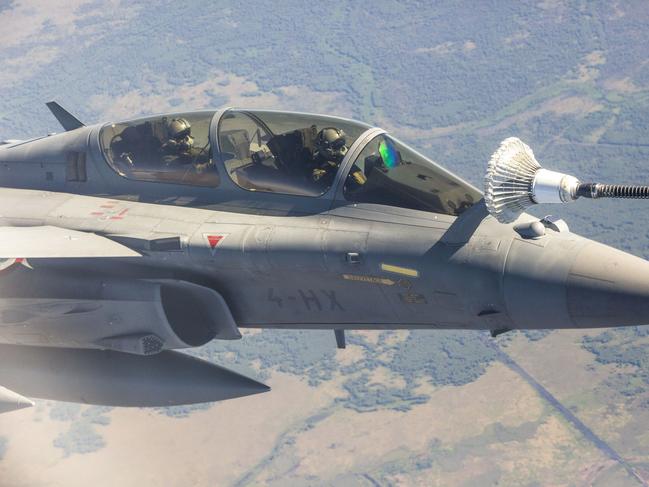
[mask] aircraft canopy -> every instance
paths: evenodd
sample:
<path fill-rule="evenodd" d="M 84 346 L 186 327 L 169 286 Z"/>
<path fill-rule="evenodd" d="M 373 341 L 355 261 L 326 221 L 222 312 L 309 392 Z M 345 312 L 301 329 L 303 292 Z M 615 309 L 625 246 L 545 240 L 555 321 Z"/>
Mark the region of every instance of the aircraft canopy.
<path fill-rule="evenodd" d="M 215 111 L 204 111 L 153 116 L 104 126 L 100 133 L 100 144 L 107 161 L 116 172 L 125 177 L 138 180 L 186 184 L 201 186 L 218 186 L 219 179 L 213 159 L 210 141 L 210 125 Z"/>
<path fill-rule="evenodd" d="M 343 198 L 351 202 L 393 206 L 456 216 L 482 198 L 480 192 L 459 178 L 379 129 L 348 119 L 312 114 L 263 110 L 228 109 L 217 112 L 211 111 L 170 114 L 105 125 L 100 132 L 100 143 L 107 160 L 115 171 L 129 179 L 215 187 L 225 184 L 248 191 L 319 198 Z"/>

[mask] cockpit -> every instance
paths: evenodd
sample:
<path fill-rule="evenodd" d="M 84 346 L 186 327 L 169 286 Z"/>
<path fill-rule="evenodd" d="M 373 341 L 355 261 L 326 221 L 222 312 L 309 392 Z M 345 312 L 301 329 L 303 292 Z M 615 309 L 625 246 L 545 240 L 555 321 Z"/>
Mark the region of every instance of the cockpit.
<path fill-rule="evenodd" d="M 371 127 L 357 122 L 325 116 L 265 111 L 230 110 L 221 118 L 218 128 L 219 149 L 226 173 L 240 187 L 247 190 L 317 197 L 326 194 L 332 186 L 350 146 Z"/>
<path fill-rule="evenodd" d="M 102 150 L 111 167 L 120 175 L 130 179 L 202 186 L 218 186 L 219 180 L 210 143 L 210 125 L 215 111 L 203 112 L 182 113 L 151 117 L 107 125 L 103 127 L 100 133 L 100 141 Z"/>
<path fill-rule="evenodd" d="M 110 166 L 123 178 L 217 188 L 227 186 L 254 193 L 269 193 L 317 198 L 341 199 L 358 204 L 385 205 L 457 216 L 481 198 L 479 191 L 384 132 L 362 123 L 346 119 L 319 115 L 274 111 L 230 109 L 218 112 L 211 111 L 170 114 L 107 125 L 100 132 L 101 148 Z"/>
<path fill-rule="evenodd" d="M 483 197 L 478 191 L 454 175 L 444 170 L 402 143 L 385 134 L 380 134 L 368 142 L 351 164 L 348 177 L 344 181 L 343 190 L 344 198 L 348 201 L 398 207 L 451 215 L 459 215 Z"/>

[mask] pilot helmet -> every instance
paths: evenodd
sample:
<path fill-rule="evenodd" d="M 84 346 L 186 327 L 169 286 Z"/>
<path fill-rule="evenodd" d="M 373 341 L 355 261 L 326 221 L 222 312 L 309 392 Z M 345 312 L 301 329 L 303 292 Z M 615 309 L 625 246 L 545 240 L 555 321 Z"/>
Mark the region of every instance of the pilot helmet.
<path fill-rule="evenodd" d="M 185 138 L 190 135 L 191 131 L 191 125 L 186 119 L 182 118 L 172 119 L 172 120 L 168 125 L 168 131 L 170 139 L 180 140 Z"/>
<path fill-rule="evenodd" d="M 316 153 L 328 160 L 337 162 L 341 162 L 347 152 L 345 134 L 343 130 L 333 127 L 328 127 L 321 130 L 316 137 L 315 146 Z"/>

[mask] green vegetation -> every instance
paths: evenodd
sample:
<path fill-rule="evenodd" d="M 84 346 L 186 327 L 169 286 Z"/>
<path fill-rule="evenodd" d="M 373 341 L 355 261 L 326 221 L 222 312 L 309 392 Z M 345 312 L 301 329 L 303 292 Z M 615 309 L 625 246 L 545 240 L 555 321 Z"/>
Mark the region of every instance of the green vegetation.
<path fill-rule="evenodd" d="M 552 332 L 552 330 L 524 330 L 522 331 L 523 335 L 529 340 L 532 341 L 537 341 L 542 339 Z"/>
<path fill-rule="evenodd" d="M 595 336 L 584 336 L 582 344 L 585 349 L 595 354 L 597 362 L 604 364 L 615 364 L 619 366 L 632 366 L 633 370 L 628 368 L 612 373 L 607 380 L 607 385 L 624 396 L 632 399 L 636 398 L 641 400 L 645 407 L 649 406 L 646 397 L 642 398 L 642 394 L 649 392 L 649 357 L 647 353 L 647 348 L 649 333 L 649 327 L 630 327 L 626 328 L 607 330 Z"/>
<path fill-rule="evenodd" d="M 60 402 L 53 402 L 49 410 L 50 419 L 58 421 L 70 421 L 78 417 L 80 413 L 82 407 L 80 404 Z"/>
<path fill-rule="evenodd" d="M 429 398 L 427 395 L 415 394 L 411 387 L 390 387 L 383 384 L 377 383 L 370 384 L 370 378 L 368 374 L 364 373 L 358 375 L 354 375 L 344 382 L 344 388 L 349 396 L 340 400 L 343 405 L 359 412 L 364 412 L 375 411 L 379 409 L 390 409 L 402 411 L 408 411 L 413 405 L 426 403 Z"/>
<path fill-rule="evenodd" d="M 298 374 L 307 377 L 311 385 L 316 386 L 323 380 L 331 378 L 333 372 L 337 367 L 335 359 L 335 343 L 333 332 L 321 331 L 306 331 L 266 330 L 259 333 L 246 336 L 243 340 L 235 342 L 215 341 L 197 350 L 196 354 L 203 358 L 231 366 L 243 373 L 256 374 L 250 370 L 250 364 L 256 361 L 260 363 L 260 371 L 257 375 L 262 379 L 267 378 L 269 369 L 275 369 L 281 372 Z"/>
<path fill-rule="evenodd" d="M 53 442 L 54 447 L 62 449 L 65 457 L 75 454 L 83 454 L 97 451 L 105 446 L 105 442 L 96 429 L 97 426 L 107 426 L 111 423 L 108 414 L 112 408 L 92 406 L 84 408 L 78 404 L 55 402 L 50 409 L 50 418 L 57 421 L 69 422 L 69 429 L 58 436 Z"/>
<path fill-rule="evenodd" d="M 91 425 L 85 422 L 74 421 L 70 426 L 67 432 L 60 434 L 53 442 L 54 447 L 62 449 L 66 458 L 74 454 L 82 454 L 91 453 L 99 450 L 105 446 L 105 442 L 100 434 L 97 433 Z"/>
<path fill-rule="evenodd" d="M 340 372 L 346 377 L 344 387 L 349 396 L 340 400 L 343 405 L 359 411 L 370 411 L 383 408 L 399 410 L 406 410 L 416 404 L 426 402 L 427 396 L 415 393 L 415 388 L 423 381 L 436 385 L 462 385 L 474 381 L 483 374 L 488 364 L 495 359 L 494 351 L 484 343 L 480 334 L 474 332 L 424 331 L 410 332 L 403 341 L 389 342 L 396 332 L 381 332 L 378 344 L 369 343 L 360 333 L 348 332 L 348 344 L 362 347 L 364 358 L 349 365 L 341 365 L 335 358 L 335 342 L 332 331 L 299 331 L 267 330 L 247 336 L 239 342 L 213 342 L 196 351 L 197 355 L 262 379 L 267 378 L 270 369 L 306 377 L 312 387 Z M 388 386 L 371 382 L 369 375 L 379 367 L 386 367 L 404 386 Z M 250 370 L 249 365 L 254 362 L 260 363 L 260 373 Z M 182 409 L 181 416 L 187 411 Z"/>
<path fill-rule="evenodd" d="M 409 384 L 414 385 L 420 377 L 434 385 L 451 385 L 460 386 L 476 380 L 484 373 L 486 366 L 496 358 L 495 352 L 483 340 L 480 332 L 468 331 L 444 331 L 429 330 L 423 331 L 411 332 L 406 340 L 388 348 L 395 354 L 393 360 L 385 364 L 390 366 L 394 372 L 400 373 Z"/>
<path fill-rule="evenodd" d="M 391 346 L 386 345 L 385 338 L 389 335 L 384 333 L 378 349 L 370 344 L 365 344 L 368 359 L 360 365 L 359 370 L 373 370 L 380 365 L 386 367 L 403 380 L 405 386 L 401 388 L 386 388 L 380 385 L 374 386 L 374 390 L 361 382 L 351 380 L 345 385 L 348 390 L 354 389 L 350 395 L 349 406 L 357 410 L 368 409 L 368 403 L 374 402 L 374 409 L 387 407 L 398 410 L 407 410 L 413 405 L 426 402 L 427 397 L 415 393 L 414 389 L 423 381 L 437 386 L 446 385 L 460 386 L 474 381 L 483 374 L 488 364 L 496 358 L 493 349 L 485 345 L 478 333 L 472 332 L 431 331 L 411 332 L 405 340 Z M 378 357 L 390 357 L 385 360 Z"/>
<path fill-rule="evenodd" d="M 156 411 L 167 416 L 175 418 L 185 418 L 190 416 L 194 412 L 208 409 L 213 405 L 210 403 L 200 403 L 198 404 L 184 405 L 164 407 L 155 408 Z"/>

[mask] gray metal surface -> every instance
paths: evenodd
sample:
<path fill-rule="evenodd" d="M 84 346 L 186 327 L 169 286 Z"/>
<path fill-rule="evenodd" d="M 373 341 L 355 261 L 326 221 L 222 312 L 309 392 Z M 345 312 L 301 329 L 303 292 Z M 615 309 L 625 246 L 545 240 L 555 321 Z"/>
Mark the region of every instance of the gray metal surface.
<path fill-rule="evenodd" d="M 140 257 L 139 253 L 114 241 L 92 233 L 75 231 L 68 229 L 51 226 L 35 226 L 33 227 L 0 227 L 0 255 L 4 258 L 62 258 L 69 257 L 73 258 L 110 257 Z"/>
<path fill-rule="evenodd" d="M 57 102 L 49 102 L 45 104 L 66 131 L 74 130 L 80 128 L 84 126 L 84 124 L 71 114 L 60 106 Z"/>
<path fill-rule="evenodd" d="M 176 352 L 166 351 L 156 355 L 146 357 L 110 351 L 28 347 L 12 345 L 0 345 L 0 381 L 14 391 L 31 397 L 89 404 L 131 407 L 155 407 L 218 401 L 269 391 L 267 386 L 237 373 L 203 360 Z"/>
<path fill-rule="evenodd" d="M 167 350 L 197 346 L 211 339 L 238 339 L 241 327 L 336 330 L 337 346 L 344 346 L 344 329 L 489 329 L 493 335 L 521 328 L 572 328 L 646 324 L 649 318 L 649 263 L 569 232 L 565 223 L 537 219 L 524 213 L 507 225 L 495 220 L 481 200 L 458 214 L 412 209 L 406 205 L 346 200 L 341 188 L 357 157 L 384 130 L 368 128 L 349 149 L 328 192 L 317 198 L 241 189 L 226 174 L 219 153 L 212 156 L 222 182 L 215 188 L 125 179 L 110 168 L 99 149 L 97 125 L 0 149 L 0 334 L 2 370 L 13 370 L 14 376 L 0 374 L 0 383 L 20 394 L 110 404 L 174 404 L 226 398 L 260 390 L 220 369 L 210 368 Z M 106 391 L 86 391 L 95 376 L 108 382 L 122 378 L 122 363 L 143 373 Z M 431 162 L 431 171 L 472 193 L 476 189 Z M 22 362 L 32 382 L 22 390 L 20 370 L 18 350 L 29 350 Z M 70 167 L 84 160 L 86 179 L 70 177 Z M 48 360 L 60 365 L 58 379 L 43 370 Z M 63 377 L 75 377 L 85 386 L 71 391 Z M 211 121 L 211 137 L 216 138 L 221 110 Z"/>
<path fill-rule="evenodd" d="M 4 387 L 0 386 L 0 414 L 3 413 L 17 410 L 22 409 L 33 406 L 33 402 L 26 398 Z"/>

